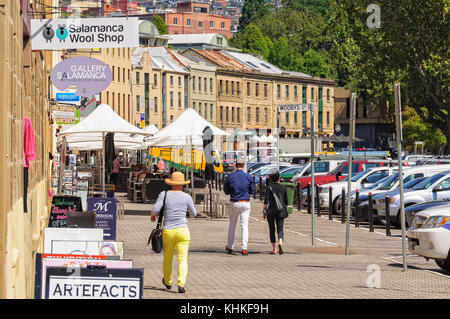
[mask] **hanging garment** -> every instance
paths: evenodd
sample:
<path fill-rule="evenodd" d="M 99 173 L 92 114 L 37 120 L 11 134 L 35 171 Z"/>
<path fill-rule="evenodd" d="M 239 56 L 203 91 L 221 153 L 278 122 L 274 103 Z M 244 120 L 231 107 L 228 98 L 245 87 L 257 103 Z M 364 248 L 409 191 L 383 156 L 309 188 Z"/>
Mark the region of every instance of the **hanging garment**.
<path fill-rule="evenodd" d="M 27 192 L 28 187 L 29 163 L 31 160 L 35 160 L 36 156 L 36 153 L 32 123 L 30 119 L 24 116 L 23 119 L 23 165 L 24 169 L 23 180 L 24 189 L 23 200 L 24 212 L 27 212 L 27 196 L 28 190 Z"/>

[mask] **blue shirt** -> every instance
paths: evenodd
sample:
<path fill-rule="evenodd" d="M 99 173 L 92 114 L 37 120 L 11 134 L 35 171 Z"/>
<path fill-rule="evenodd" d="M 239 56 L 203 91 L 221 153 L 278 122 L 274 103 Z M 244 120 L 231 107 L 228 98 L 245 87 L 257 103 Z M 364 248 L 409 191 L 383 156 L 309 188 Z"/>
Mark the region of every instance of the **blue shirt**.
<path fill-rule="evenodd" d="M 255 194 L 255 186 L 254 181 L 252 176 L 242 170 L 237 170 L 227 176 L 224 186 L 224 191 L 226 195 L 230 195 L 230 201 L 234 202 L 242 200 L 250 200 L 250 194 Z"/>

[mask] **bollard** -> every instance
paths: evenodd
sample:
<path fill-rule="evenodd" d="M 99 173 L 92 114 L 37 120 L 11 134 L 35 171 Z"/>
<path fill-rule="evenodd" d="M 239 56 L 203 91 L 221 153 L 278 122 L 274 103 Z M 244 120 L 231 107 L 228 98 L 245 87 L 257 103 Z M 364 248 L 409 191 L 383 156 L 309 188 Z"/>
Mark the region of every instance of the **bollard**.
<path fill-rule="evenodd" d="M 354 211 L 355 217 L 355 227 L 359 227 L 359 190 L 356 190 L 355 205 Z"/>
<path fill-rule="evenodd" d="M 220 173 L 219 176 L 219 191 L 222 191 L 222 181 L 223 179 L 222 174 L 224 173 Z"/>
<path fill-rule="evenodd" d="M 259 198 L 262 202 L 263 198 L 262 185 L 262 176 L 259 176 Z"/>
<path fill-rule="evenodd" d="M 390 199 L 389 195 L 386 195 L 385 198 L 385 209 L 386 227 L 386 236 L 391 236 L 390 223 Z"/>
<path fill-rule="evenodd" d="M 301 211 L 301 192 L 300 183 L 297 183 L 296 187 L 297 191 L 297 201 L 298 211 Z"/>
<path fill-rule="evenodd" d="M 308 184 L 307 187 L 307 212 L 308 214 L 311 213 L 311 184 Z"/>
<path fill-rule="evenodd" d="M 209 193 L 210 209 L 211 219 L 213 219 L 213 212 L 212 205 L 213 207 L 212 200 L 212 181 L 211 181 L 207 184 L 209 184 Z"/>
<path fill-rule="evenodd" d="M 256 181 L 255 176 L 253 176 L 253 180 L 255 187 L 255 192 L 253 194 L 253 199 L 256 199 Z"/>
<path fill-rule="evenodd" d="M 316 185 L 316 197 L 317 201 L 316 199 L 317 207 L 317 216 L 320 217 L 321 217 L 320 206 L 319 188 L 319 185 Z"/>
<path fill-rule="evenodd" d="M 341 207 L 341 223 L 344 224 L 345 222 L 345 188 L 342 188 Z"/>
<path fill-rule="evenodd" d="M 369 202 L 368 203 L 368 208 L 369 226 L 369 230 L 370 232 L 374 232 L 373 217 L 373 208 L 372 193 L 369 193 L 368 198 Z"/>
<path fill-rule="evenodd" d="M 329 220 L 333 220 L 333 211 L 332 194 L 332 186 L 330 186 L 329 189 Z"/>
<path fill-rule="evenodd" d="M 214 175 L 214 184 L 215 190 L 218 190 L 217 179 L 217 174 L 215 171 L 213 177 Z"/>

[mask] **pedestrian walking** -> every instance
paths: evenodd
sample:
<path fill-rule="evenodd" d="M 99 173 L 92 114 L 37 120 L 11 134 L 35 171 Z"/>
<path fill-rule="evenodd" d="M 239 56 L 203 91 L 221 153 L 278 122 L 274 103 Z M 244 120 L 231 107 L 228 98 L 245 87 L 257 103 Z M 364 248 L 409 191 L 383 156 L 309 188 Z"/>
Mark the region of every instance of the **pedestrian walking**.
<path fill-rule="evenodd" d="M 117 186 L 118 184 L 120 168 L 121 165 L 119 161 L 119 157 L 120 156 L 116 155 L 115 159 L 113 162 L 113 167 L 111 175 L 110 175 L 112 183 Z"/>
<path fill-rule="evenodd" d="M 176 248 L 178 264 L 178 277 L 177 284 L 179 293 L 184 293 L 188 269 L 187 259 L 190 240 L 190 234 L 187 223 L 187 210 L 191 217 L 195 217 L 197 213 L 191 196 L 182 191 L 183 187 L 191 182 L 184 180 L 184 175 L 180 172 L 174 172 L 170 178 L 165 179 L 166 184 L 171 185 L 171 190 L 160 193 L 156 202 L 151 212 L 151 221 L 154 222 L 159 214 L 163 213 L 164 217 L 162 231 L 162 238 L 163 246 L 162 250 L 163 256 L 163 277 L 162 282 L 167 289 L 171 289 L 172 279 L 172 262 L 175 250 Z M 165 202 L 165 207 L 164 212 L 160 211 Z"/>
<path fill-rule="evenodd" d="M 271 254 L 276 254 L 275 225 L 276 227 L 278 242 L 278 250 L 280 255 L 284 254 L 282 246 L 284 237 L 283 228 L 284 220 L 288 215 L 287 210 L 288 200 L 286 186 L 279 184 L 280 176 L 279 171 L 270 175 L 269 176 L 270 183 L 267 187 L 264 203 L 264 207 L 263 218 L 267 218 L 269 229 L 269 235 L 273 250 L 272 248 Z"/>
<path fill-rule="evenodd" d="M 162 173 L 165 169 L 165 163 L 161 156 L 160 155 L 159 160 L 157 165 L 158 171 L 159 169 Z"/>
<path fill-rule="evenodd" d="M 242 255 L 248 255 L 247 249 L 249 236 L 248 227 L 248 222 L 250 214 L 250 194 L 254 194 L 255 190 L 255 184 L 252 176 L 244 171 L 245 161 L 243 158 L 238 158 L 236 162 L 236 171 L 229 174 L 226 179 L 224 186 L 224 191 L 226 195 L 230 195 L 230 202 L 228 212 L 229 221 L 228 236 L 228 243 L 225 248 L 228 253 L 232 253 L 234 246 L 235 230 L 238 218 L 240 218 L 242 239 L 241 252 Z"/>

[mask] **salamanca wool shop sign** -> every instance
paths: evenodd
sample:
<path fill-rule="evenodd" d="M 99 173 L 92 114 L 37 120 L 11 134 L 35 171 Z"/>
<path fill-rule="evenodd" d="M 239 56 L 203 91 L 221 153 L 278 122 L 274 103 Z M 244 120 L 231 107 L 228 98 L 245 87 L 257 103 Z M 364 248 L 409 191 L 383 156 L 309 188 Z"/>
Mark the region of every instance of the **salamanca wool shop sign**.
<path fill-rule="evenodd" d="M 52 50 L 75 49 L 80 49 L 132 47 L 139 47 L 138 17 L 124 18 L 116 17 L 114 18 L 104 18 L 50 19 L 31 19 L 32 41 L 32 50 Z"/>

